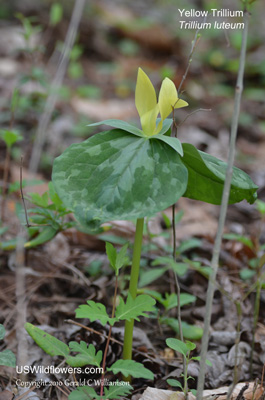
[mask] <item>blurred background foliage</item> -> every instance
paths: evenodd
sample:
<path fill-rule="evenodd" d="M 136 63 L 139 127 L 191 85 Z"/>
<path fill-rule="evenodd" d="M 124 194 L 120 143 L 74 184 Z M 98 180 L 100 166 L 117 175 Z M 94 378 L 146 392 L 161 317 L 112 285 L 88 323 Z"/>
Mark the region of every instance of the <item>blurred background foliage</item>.
<path fill-rule="evenodd" d="M 87 123 L 108 118 L 118 118 L 138 123 L 134 103 L 134 92 L 137 69 L 140 65 L 151 78 L 158 90 L 162 79 L 167 76 L 178 86 L 186 69 L 195 30 L 181 29 L 179 8 L 205 10 L 228 8 L 232 10 L 243 10 L 243 3 L 237 0 L 219 2 L 212 0 L 148 0 L 144 1 L 116 0 L 91 0 L 86 3 L 76 40 L 69 57 L 67 72 L 62 86 L 59 90 L 57 102 L 47 134 L 41 161 L 41 170 L 49 175 L 54 157 L 72 142 L 82 140 L 95 132 L 95 128 L 86 127 Z M 22 150 L 26 160 L 30 159 L 35 133 L 49 93 L 54 90 L 51 83 L 56 70 L 75 2 L 71 0 L 52 1 L 14 0 L 5 1 L 0 0 L 0 27 L 1 39 L 0 52 L 1 126 L 6 129 L 10 120 L 10 98 L 15 87 L 20 88 L 15 117 L 15 127 L 23 136 L 24 140 L 12 149 L 12 158 L 18 161 Z M 203 150 L 211 151 L 222 158 L 226 157 L 229 130 L 241 39 L 241 31 L 208 29 L 200 31 L 200 37 L 193 56 L 188 76 L 182 88 L 182 97 L 189 102 L 190 107 L 179 111 L 176 116 L 180 122 L 198 108 L 212 109 L 208 112 L 197 112 L 187 119 L 180 129 L 181 139 L 192 142 Z M 252 144 L 264 143 L 265 132 L 264 109 L 265 61 L 264 55 L 265 37 L 264 2 L 258 0 L 251 6 L 251 11 L 243 104 L 238 137 L 243 139 L 238 150 L 237 162 L 252 163 L 256 160 L 256 154 Z M 219 150 L 209 145 L 212 139 L 218 139 Z M 251 144 L 250 148 L 244 141 Z"/>

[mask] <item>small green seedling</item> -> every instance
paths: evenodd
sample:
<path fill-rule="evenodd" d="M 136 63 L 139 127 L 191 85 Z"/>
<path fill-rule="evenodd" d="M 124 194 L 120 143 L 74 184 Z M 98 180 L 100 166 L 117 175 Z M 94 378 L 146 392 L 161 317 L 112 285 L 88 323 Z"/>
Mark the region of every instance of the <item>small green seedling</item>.
<path fill-rule="evenodd" d="M 0 365 L 5 366 L 16 368 L 16 357 L 12 351 L 8 349 L 7 349 L 0 352 Z M 0 325 L 0 340 L 3 340 L 6 332 L 4 327 L 1 323 Z"/>
<path fill-rule="evenodd" d="M 91 386 L 83 386 L 79 387 L 70 394 L 69 400 L 80 400 L 81 398 L 102 399 L 117 399 L 130 393 L 133 388 L 125 382 L 114 382 L 113 386 L 104 387 L 104 377 L 106 371 L 111 372 L 116 375 L 121 373 L 126 379 L 130 376 L 137 378 L 142 378 L 151 380 L 154 378 L 153 373 L 144 367 L 143 365 L 132 360 L 118 360 L 106 369 L 106 360 L 112 327 L 116 322 L 121 321 L 139 320 L 139 316 L 146 316 L 146 312 L 151 312 L 155 303 L 154 299 L 147 295 L 140 295 L 133 299 L 129 293 L 126 303 L 120 296 L 118 305 L 116 306 L 118 275 L 121 268 L 126 265 L 128 260 L 127 254 L 127 244 L 123 246 L 119 253 L 110 243 L 106 243 L 106 249 L 110 264 L 112 268 L 115 272 L 116 280 L 112 310 L 111 317 L 107 312 L 105 305 L 88 300 L 87 304 L 79 306 L 76 310 L 76 318 L 88 319 L 92 322 L 99 321 L 104 325 L 109 324 L 109 332 L 104 354 L 100 351 L 97 352 L 95 346 L 91 344 L 87 345 L 84 341 L 79 342 L 70 342 L 68 346 L 64 343 L 56 338 L 31 324 L 26 323 L 25 327 L 28 333 L 41 348 L 48 354 L 52 356 L 63 356 L 66 362 L 69 366 L 78 368 L 87 365 L 92 365 L 97 367 L 102 373 L 99 396 Z M 70 352 L 77 353 L 71 356 Z M 105 394 L 103 396 L 103 388 Z"/>
<path fill-rule="evenodd" d="M 137 219 L 129 291 L 131 300 L 136 299 L 140 263 L 144 218 L 152 216 L 176 203 L 181 196 L 220 205 L 226 173 L 227 164 L 210 155 L 200 151 L 188 143 L 182 143 L 176 138 L 171 136 L 172 119 L 167 118 L 173 110 L 187 106 L 188 102 L 179 99 L 175 84 L 167 77 L 163 80 L 158 99 L 151 81 L 141 68 L 139 68 L 136 87 L 135 102 L 140 118 L 142 130 L 122 120 L 106 120 L 92 125 L 108 125 L 116 129 L 98 133 L 82 143 L 74 144 L 67 149 L 54 161 L 52 178 L 55 188 L 65 205 L 73 211 L 79 223 L 95 229 L 103 223 L 117 219 L 132 220 Z M 249 176 L 234 166 L 229 201 L 230 205 L 245 199 L 251 203 L 255 202 L 257 187 Z M 123 354 L 124 359 L 131 359 L 132 353 L 133 319 L 125 323 L 124 349 Z"/>
<path fill-rule="evenodd" d="M 178 380 L 174 379 L 167 379 L 167 383 L 171 386 L 180 388 L 184 393 L 185 397 L 186 398 L 188 391 L 188 380 L 193 379 L 192 377 L 187 375 L 189 361 L 199 361 L 201 357 L 194 357 L 190 356 L 191 351 L 192 351 L 196 348 L 196 344 L 189 341 L 187 341 L 183 342 L 177 339 L 173 338 L 168 338 L 166 341 L 167 346 L 174 350 L 175 351 L 181 353 L 184 358 L 185 358 L 186 362 L 186 369 L 184 370 L 184 374 L 182 374 L 184 383 L 184 388 L 182 385 Z M 212 365 L 210 361 L 206 359 L 206 364 L 210 366 Z"/>
<path fill-rule="evenodd" d="M 34 45 L 33 40 L 32 40 L 34 36 L 42 31 L 42 29 L 41 25 L 35 25 L 36 19 L 35 17 L 26 17 L 21 13 L 17 13 L 16 16 L 21 22 L 23 27 L 23 32 L 22 34 L 25 41 L 25 48 L 22 50 L 30 54 L 34 54 L 36 51 L 40 51 L 42 49 L 38 44 Z"/>
<path fill-rule="evenodd" d="M 27 228 L 29 240 L 25 242 L 24 247 L 27 249 L 33 248 L 41 245 L 49 241 L 55 237 L 57 233 L 64 231 L 76 225 L 74 221 L 67 220 L 66 216 L 72 212 L 66 208 L 55 191 L 51 181 L 48 186 L 49 190 L 42 195 L 35 193 L 30 193 L 25 197 L 36 207 L 28 210 L 29 216 L 28 220 L 29 224 Z M 0 248 L 4 250 L 14 250 L 16 247 L 17 239 L 12 239 L 10 240 L 0 242 Z M 24 225 L 26 225 L 25 215 L 24 211 L 20 210 L 19 217 Z"/>
<path fill-rule="evenodd" d="M 50 12 L 50 24 L 51 26 L 55 26 L 60 23 L 63 17 L 63 8 L 61 4 L 57 2 L 55 2 L 51 5 Z"/>

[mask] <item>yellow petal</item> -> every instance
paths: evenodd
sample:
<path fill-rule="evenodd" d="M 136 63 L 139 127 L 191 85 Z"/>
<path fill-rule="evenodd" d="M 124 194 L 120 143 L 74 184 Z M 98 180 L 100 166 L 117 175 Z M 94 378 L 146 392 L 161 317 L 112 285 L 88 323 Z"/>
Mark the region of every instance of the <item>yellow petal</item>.
<path fill-rule="evenodd" d="M 157 104 L 157 99 L 156 95 L 155 90 L 150 80 L 141 68 L 139 67 L 138 72 L 135 95 L 135 104 L 141 120 L 142 129 L 147 135 L 151 135 L 154 133 L 156 126 L 156 120 L 159 110 Z"/>
<path fill-rule="evenodd" d="M 141 121 L 142 129 L 144 133 L 148 136 L 151 136 L 155 134 L 156 128 L 156 120 L 159 112 L 159 108 L 157 103 L 155 107 L 148 112 L 143 115 L 142 114 Z"/>
<path fill-rule="evenodd" d="M 179 99 L 178 96 L 177 90 L 174 83 L 168 78 L 165 78 L 162 83 L 159 95 L 159 99 L 158 101 L 160 113 L 162 121 L 166 119 L 168 115 L 172 112 L 172 108 L 179 108 L 183 107 L 188 106 L 188 103 L 183 100 Z"/>

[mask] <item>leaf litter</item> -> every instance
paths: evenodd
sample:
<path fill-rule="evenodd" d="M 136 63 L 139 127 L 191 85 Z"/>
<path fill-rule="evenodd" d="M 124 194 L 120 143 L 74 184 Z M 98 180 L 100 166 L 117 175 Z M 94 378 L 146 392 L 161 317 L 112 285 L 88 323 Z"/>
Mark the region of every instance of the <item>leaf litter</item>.
<path fill-rule="evenodd" d="M 31 322 L 51 333 L 66 343 L 72 340 L 83 340 L 87 343 L 93 343 L 100 349 L 104 350 L 108 329 L 96 321 L 88 325 L 96 333 L 74 325 L 64 323 L 65 319 L 74 318 L 74 310 L 89 299 L 95 301 L 102 300 L 108 308 L 112 294 L 113 281 L 104 251 L 104 243 L 100 238 L 77 231 L 72 228 L 44 246 L 28 251 L 26 263 L 26 281 L 28 308 Z M 212 330 L 207 358 L 212 361 L 212 367 L 208 367 L 206 387 L 215 387 L 232 383 L 235 360 L 235 347 L 237 315 L 233 300 L 238 300 L 246 288 L 238 278 L 238 272 L 247 265 L 253 255 L 244 245 L 228 241 L 223 244 L 219 277 L 220 284 L 231 298 L 216 288 L 213 310 Z M 135 359 L 155 373 L 155 386 L 167 389 L 165 377 L 179 377 L 181 370 L 181 360 L 173 353 L 169 358 L 164 339 L 175 334 L 169 326 L 159 323 L 155 319 L 144 319 L 136 326 L 134 348 Z M 185 239 L 196 238 L 201 240 L 201 246 L 186 251 L 181 255 L 208 266 L 217 222 L 217 209 L 213 206 L 195 203 L 187 199 L 181 199 L 178 203 L 179 210 L 184 210 L 184 215 L 177 228 L 178 245 Z M 98 82 L 103 79 L 108 99 L 96 101 L 74 97 L 71 102 L 73 121 L 77 112 L 92 119 L 113 118 L 134 119 L 133 100 L 124 101 L 110 96 L 118 78 L 118 73 L 111 75 L 105 80 L 96 72 L 94 78 Z M 197 112 L 180 130 L 180 134 L 204 151 L 226 156 L 227 132 L 219 129 L 223 124 L 223 117 L 217 114 L 207 114 L 207 119 Z M 1 262 L 0 294 L 1 298 L 1 320 L 10 328 L 4 343 L 12 350 L 16 350 L 15 327 L 15 290 L 12 254 L 0 250 Z M 147 29 L 134 31 L 122 26 L 117 28 L 116 12 L 110 11 L 114 20 L 110 21 L 108 12 L 101 9 L 102 20 L 109 26 L 106 30 L 114 30 L 116 36 L 135 40 L 142 49 L 149 49 L 150 54 L 158 51 L 154 31 L 160 36 L 160 50 L 165 53 L 174 52 L 175 40 L 163 27 L 152 26 Z M 195 304 L 183 306 L 183 317 L 186 322 L 202 326 L 207 279 L 197 270 L 191 268 L 180 280 L 182 290 L 198 296 Z M 256 159 L 246 167 L 255 175 L 255 181 L 262 187 L 260 192 L 264 200 L 264 136 L 260 135 L 260 128 L 251 129 L 258 146 L 250 142 L 246 128 L 242 126 L 238 144 L 243 159 L 245 154 Z M 242 303 L 241 334 L 239 344 L 239 358 L 240 379 L 248 383 L 249 379 L 253 303 L 253 294 Z M 173 244 L 165 227 L 163 217 L 160 215 L 150 220 L 149 230 L 158 237 L 153 240 L 146 234 L 144 244 L 153 250 L 144 252 L 144 259 L 148 265 L 158 256 L 163 256 L 166 248 Z M 243 234 L 256 238 L 258 218 L 252 208 L 243 203 L 229 208 L 227 230 L 238 224 Z M 255 377 L 261 378 L 262 366 L 265 362 L 264 331 L 264 299 L 261 297 L 261 317 L 255 335 L 253 370 Z M 135 62 L 126 56 L 120 55 L 121 74 L 126 80 L 139 64 L 160 69 L 161 61 L 140 55 Z M 113 327 L 111 344 L 107 359 L 110 365 L 121 357 L 122 347 L 123 327 Z M 122 238 L 127 240 L 133 238 L 134 226 L 131 222 L 117 221 L 108 233 L 118 240 Z M 30 342 L 29 364 L 58 365 L 61 359 L 52 359 Z M 148 388 L 142 396 L 142 400 L 184 398 L 172 391 Z M 152 282 L 150 288 L 164 294 L 170 292 L 170 276 L 166 271 L 160 280 Z M 0 393 L 0 400 L 10 400 L 13 396 L 11 386 L 8 386 L 10 372 L 1 369 L 1 382 L 5 390 Z M 17 223 L 15 219 L 15 203 L 19 196 L 18 191 L 8 205 L 7 219 L 12 231 L 17 233 Z M 5 31 L 8 41 L 2 40 L 1 55 L 8 58 L 11 63 L 10 48 L 3 45 L 11 40 L 19 41 L 21 37 L 14 29 L 12 34 Z M 258 400 L 263 394 L 263 390 L 259 385 L 253 395 L 254 382 L 243 393 L 244 398 Z M 205 392 L 206 399 L 226 399 L 227 387 Z M 18 118 L 18 122 L 30 131 L 36 123 L 36 112 L 26 115 L 25 120 Z M 14 181 L 19 179 L 19 165 L 14 162 L 10 169 Z M 1 88 L 8 94 L 8 77 L 1 71 Z M 235 388 L 231 399 L 235 400 L 246 383 L 242 383 Z M 68 115 L 69 109 L 60 101 L 56 110 Z M 198 363 L 189 365 L 189 373 L 196 378 Z M 24 154 L 29 155 L 31 150 L 30 140 L 23 144 Z M 136 390 L 143 389 L 146 382 L 139 379 L 134 384 Z M 29 394 L 35 398 L 44 397 L 39 389 Z M 256 111 L 256 122 L 261 120 L 261 106 Z M 93 50 L 104 58 L 103 46 Z M 26 70 L 27 66 L 25 60 L 21 60 L 19 67 Z M 45 392 L 46 398 L 58 398 L 54 391 L 51 395 Z M 170 317 L 177 318 L 175 309 L 169 311 Z M 94 71 L 92 62 L 87 60 L 88 69 Z M 191 81 L 196 79 L 196 71 L 191 71 Z M 167 209 L 165 214 L 171 219 L 171 210 Z M 18 68 L 14 61 L 9 70 Z M 97 44 L 101 33 L 95 32 Z M 134 14 L 129 12 L 128 18 L 134 20 Z M 260 236 L 264 243 L 264 226 Z M 113 52 L 108 52 L 108 57 L 113 58 Z M 19 42 L 13 49 L 23 45 Z M 46 143 L 48 153 L 51 145 Z M 99 271 L 106 275 L 100 278 Z M 208 92 L 204 87 L 204 98 Z M 94 261 L 100 261 L 96 268 Z M 88 321 L 80 321 L 86 326 Z M 26 166 L 23 174 L 28 173 Z M 46 177 L 50 174 L 44 171 Z"/>

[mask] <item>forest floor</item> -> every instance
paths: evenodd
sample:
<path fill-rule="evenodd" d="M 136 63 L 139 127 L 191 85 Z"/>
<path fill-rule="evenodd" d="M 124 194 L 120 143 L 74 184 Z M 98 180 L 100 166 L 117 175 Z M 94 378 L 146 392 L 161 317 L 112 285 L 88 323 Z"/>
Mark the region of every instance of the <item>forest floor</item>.
<path fill-rule="evenodd" d="M 59 365 L 63 358 L 49 356 L 34 343 L 23 328 L 23 320 L 32 323 L 66 343 L 83 340 L 104 351 L 109 327 L 94 321 L 75 319 L 75 309 L 88 300 L 101 301 L 110 313 L 115 281 L 105 250 L 105 241 L 111 242 L 119 247 L 126 242 L 130 242 L 128 251 L 131 257 L 135 226 L 132 221 L 113 221 L 109 231 L 96 235 L 86 234 L 73 227 L 61 232 L 45 244 L 23 251 L 13 249 L 11 241 L 25 231 L 21 224 L 22 207 L 19 188 L 21 157 L 23 155 L 23 178 L 29 182 L 23 190 L 25 198 L 31 191 L 43 195 L 48 189 L 53 159 L 72 143 L 81 141 L 98 131 L 85 125 L 111 117 L 136 122 L 137 115 L 134 105 L 134 91 L 137 68 L 141 66 L 149 75 L 157 89 L 165 75 L 169 76 L 178 87 L 187 65 L 191 42 L 194 35 L 190 32 L 177 37 L 169 6 L 166 12 L 162 5 L 150 12 L 151 20 L 146 17 L 147 10 L 136 2 L 134 6 L 116 2 L 94 2 L 81 22 L 77 41 L 63 85 L 60 90 L 45 139 L 38 173 L 30 171 L 29 164 L 39 121 L 49 94 L 58 59 L 56 45 L 65 38 L 70 10 L 54 28 L 50 25 L 48 8 L 43 5 L 36 10 L 33 3 L 28 9 L 18 5 L 18 10 L 26 16 L 37 15 L 42 27 L 37 30 L 38 22 L 32 21 L 31 50 L 26 49 L 21 23 L 10 15 L 5 21 L 0 21 L 0 56 L 1 124 L 3 129 L 9 129 L 11 117 L 10 104 L 13 89 L 19 86 L 19 99 L 11 129 L 18 129 L 23 139 L 12 148 L 8 176 L 8 182 L 17 185 L 7 197 L 1 228 L 0 267 L 0 320 L 7 332 L 0 350 L 8 348 L 17 355 L 18 365 Z M 208 357 L 212 364 L 207 370 L 205 388 L 215 388 L 232 384 L 235 368 L 236 337 L 239 341 L 238 381 L 245 382 L 261 379 L 265 357 L 265 283 L 261 272 L 257 273 L 257 264 L 265 249 L 265 221 L 257 206 L 244 201 L 228 207 L 225 233 L 229 235 L 223 240 L 214 299 Z M 157 303 L 156 312 L 136 323 L 132 357 L 154 373 L 155 380 L 133 379 L 133 399 L 139 399 L 147 386 L 169 390 L 168 378 L 179 378 L 182 372 L 182 359 L 166 346 L 165 339 L 178 335 L 177 312 L 174 306 L 176 288 L 165 258 L 171 257 L 173 243 L 171 208 L 147 220 L 144 236 L 140 283 L 142 294 L 151 289 L 169 301 Z M 208 109 L 191 114 L 179 128 L 178 138 L 225 161 L 227 154 L 237 66 L 239 35 L 231 36 L 229 48 L 222 35 L 200 38 L 185 84 L 183 96 L 189 103 L 189 109 L 180 109 L 177 116 L 180 122 L 197 109 Z M 220 207 L 187 199 L 182 197 L 176 205 L 177 221 L 176 232 L 177 262 L 187 265 L 187 272 L 179 277 L 181 293 L 191 295 L 182 307 L 182 319 L 185 323 L 185 338 L 196 342 L 195 356 L 199 355 L 204 318 L 208 277 Z M 250 27 L 249 48 L 237 143 L 236 166 L 247 172 L 259 187 L 258 198 L 265 202 L 265 155 L 264 82 L 264 37 L 255 37 L 251 23 Z M 0 400 L 23 399 L 66 399 L 73 386 L 64 384 L 58 387 L 46 384 L 38 388 L 34 384 L 30 389 L 17 381 L 17 373 L 10 367 L 0 366 Z M 124 326 L 114 326 L 107 358 L 107 366 L 121 358 Z M 27 381 L 72 382 L 73 378 L 66 374 L 39 373 L 27 374 Z M 195 379 L 189 381 L 190 388 L 196 389 L 199 365 L 196 361 L 189 363 L 188 374 Z M 129 266 L 119 276 L 119 294 L 126 293 L 129 277 Z M 257 325 L 253 333 L 255 303 L 259 283 L 261 292 Z M 0 172 L 3 180 L 6 146 L 0 141 Z M 75 379 L 84 380 L 88 377 L 81 373 Z M 101 374 L 93 374 L 90 379 L 99 379 Z M 259 18 L 259 7 L 252 18 Z M 73 221 L 73 216 L 68 214 L 67 221 Z M 168 17 L 170 24 L 163 24 Z"/>

